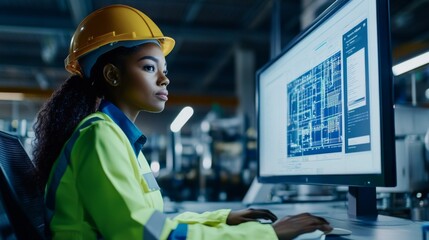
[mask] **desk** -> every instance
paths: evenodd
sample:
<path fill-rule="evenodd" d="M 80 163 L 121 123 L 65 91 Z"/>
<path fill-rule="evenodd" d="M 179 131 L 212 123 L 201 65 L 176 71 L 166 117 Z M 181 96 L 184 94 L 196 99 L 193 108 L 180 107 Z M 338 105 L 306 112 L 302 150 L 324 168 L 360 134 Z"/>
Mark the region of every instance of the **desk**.
<path fill-rule="evenodd" d="M 297 203 L 252 205 L 251 208 L 265 208 L 270 210 L 280 218 L 289 215 L 293 215 L 304 212 L 308 212 L 325 218 L 330 222 L 333 227 L 338 227 L 347 229 L 353 231 L 352 235 L 339 237 L 330 236 L 325 239 L 340 240 L 369 240 L 373 239 L 382 240 L 417 240 L 422 239 L 421 227 L 421 223 L 399 218 L 380 216 L 382 222 L 375 222 L 375 225 L 370 225 L 370 222 L 360 221 L 347 218 L 347 211 L 345 206 L 345 202 L 325 202 L 323 203 Z M 186 211 L 198 212 L 211 211 L 223 208 L 229 208 L 235 210 L 247 208 L 239 202 L 211 202 L 207 203 L 195 202 L 184 202 L 182 203 L 174 203 L 179 212 Z M 168 214 L 172 217 L 178 213 Z"/>

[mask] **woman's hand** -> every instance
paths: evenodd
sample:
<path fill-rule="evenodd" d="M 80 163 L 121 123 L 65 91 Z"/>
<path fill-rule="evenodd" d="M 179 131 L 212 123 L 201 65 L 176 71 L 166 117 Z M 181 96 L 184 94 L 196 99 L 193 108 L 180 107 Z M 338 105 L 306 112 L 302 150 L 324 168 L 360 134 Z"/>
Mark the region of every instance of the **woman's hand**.
<path fill-rule="evenodd" d="M 274 223 L 277 219 L 277 218 L 273 213 L 268 210 L 264 209 L 256 209 L 248 208 L 250 209 L 246 209 L 237 211 L 231 211 L 227 218 L 226 223 L 229 225 L 237 225 L 246 222 L 253 221 L 257 221 L 257 219 L 265 219 L 270 220 Z"/>
<path fill-rule="evenodd" d="M 308 213 L 304 213 L 297 215 L 293 216 L 284 218 L 273 224 L 273 228 L 277 235 L 280 240 L 289 240 L 294 238 L 301 234 L 305 233 L 312 232 L 318 229 L 322 231 L 327 232 L 332 230 L 332 228 L 327 221 L 323 218 L 312 215 Z"/>

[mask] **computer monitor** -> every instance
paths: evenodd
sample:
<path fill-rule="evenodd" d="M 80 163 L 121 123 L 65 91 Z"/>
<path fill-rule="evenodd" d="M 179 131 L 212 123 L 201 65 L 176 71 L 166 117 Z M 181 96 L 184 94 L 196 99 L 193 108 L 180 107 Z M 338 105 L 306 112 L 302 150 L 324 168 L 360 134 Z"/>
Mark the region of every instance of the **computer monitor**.
<path fill-rule="evenodd" d="M 259 166 L 258 175 L 259 181 L 265 183 L 285 183 L 345 185 L 349 186 L 349 214 L 358 217 L 377 217 L 375 186 L 396 186 L 394 127 L 390 39 L 389 0 L 337 0 L 306 29 L 285 48 L 280 55 L 261 68 L 256 74 Z"/>

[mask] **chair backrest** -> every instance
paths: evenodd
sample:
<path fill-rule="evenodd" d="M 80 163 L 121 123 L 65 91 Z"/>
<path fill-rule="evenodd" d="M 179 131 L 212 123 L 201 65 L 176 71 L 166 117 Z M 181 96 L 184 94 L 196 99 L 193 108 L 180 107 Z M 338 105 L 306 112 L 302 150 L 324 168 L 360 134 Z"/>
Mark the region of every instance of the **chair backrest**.
<path fill-rule="evenodd" d="M 43 192 L 38 185 L 36 179 L 36 169 L 19 140 L 16 136 L 0 131 L 0 197 L 6 212 L 8 219 L 12 226 L 15 235 L 17 239 L 45 239 L 44 212 L 44 207 Z"/>

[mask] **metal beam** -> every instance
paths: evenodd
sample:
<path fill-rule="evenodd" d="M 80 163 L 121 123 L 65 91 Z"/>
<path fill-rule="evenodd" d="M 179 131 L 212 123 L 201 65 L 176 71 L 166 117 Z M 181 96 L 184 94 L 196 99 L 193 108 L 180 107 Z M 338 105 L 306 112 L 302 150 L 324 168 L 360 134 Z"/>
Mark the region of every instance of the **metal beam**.
<path fill-rule="evenodd" d="M 0 26 L 17 27 L 28 27 L 29 29 L 36 28 L 41 29 L 54 30 L 58 32 L 67 31 L 73 30 L 74 26 L 73 22 L 68 16 L 50 15 L 46 15 L 28 14 L 24 15 L 11 12 L 9 13 L 2 13 L 0 16 Z"/>
<path fill-rule="evenodd" d="M 270 55 L 271 59 L 274 59 L 281 51 L 281 1 L 279 0 L 272 0 L 273 2 L 272 8 L 271 29 L 271 48 Z"/>
<path fill-rule="evenodd" d="M 177 26 L 165 25 L 160 25 L 160 27 L 163 31 L 163 33 L 168 34 L 175 37 L 180 37 L 188 40 L 202 42 L 234 42 L 240 39 L 248 39 L 252 41 L 259 42 L 263 42 L 268 41 L 268 31 L 260 31 L 252 30 L 254 31 L 246 30 L 237 30 L 224 28 L 204 27 L 205 28 L 197 27 L 184 27 L 178 28 Z"/>
<path fill-rule="evenodd" d="M 64 17 L 48 16 L 26 16 L 8 15 L 2 14 L 0 17 L 0 32 L 5 33 L 19 33 L 41 35 L 58 35 L 65 34 L 71 37 L 75 30 L 72 20 Z M 242 39 L 247 39 L 259 42 L 268 41 L 269 31 L 243 30 L 238 30 L 223 28 L 194 27 L 170 25 L 160 24 L 159 26 L 166 35 L 193 41 L 204 42 L 233 42 Z"/>
<path fill-rule="evenodd" d="M 215 80 L 219 73 L 233 56 L 235 51 L 239 44 L 240 38 L 237 38 L 230 48 L 220 54 L 216 57 L 213 58 L 213 64 L 209 64 L 210 68 L 204 76 L 200 82 L 193 88 L 197 91 L 202 91 L 205 87 L 209 86 L 211 82 Z M 273 4 L 267 4 L 262 1 L 256 3 L 244 16 L 242 22 L 243 26 L 246 30 L 243 31 L 248 32 L 252 32 L 251 28 L 257 27 L 258 23 L 263 20 L 260 20 L 267 16 L 269 11 L 265 9 L 269 6 Z M 268 39 L 269 33 L 265 32 L 262 36 L 265 41 L 269 40 Z M 247 20 L 253 15 L 255 15 L 253 19 L 257 22 Z M 265 10 L 259 12 L 259 15 L 255 14 L 260 8 Z M 218 34 L 223 36 L 223 31 L 222 34 Z M 245 25 L 248 24 L 248 27 Z"/>
<path fill-rule="evenodd" d="M 221 105 L 222 107 L 233 108 L 237 107 L 238 103 L 238 99 L 234 96 L 223 96 L 215 95 L 217 96 L 203 95 L 191 95 L 188 94 L 184 95 L 173 95 L 169 96 L 168 105 L 173 106 L 180 105 L 178 106 L 189 105 L 210 108 L 214 103 Z M 49 98 L 52 94 L 54 90 L 50 89 L 18 88 L 20 87 L 0 87 L 0 93 L 7 93 L 20 94 L 24 100 L 29 99 L 36 99 L 45 100 Z"/>
<path fill-rule="evenodd" d="M 244 16 L 241 22 L 241 26 L 242 26 L 248 29 L 253 29 L 259 26 L 271 13 L 272 6 L 273 2 L 265 0 L 261 0 L 258 2 L 252 7 L 250 9 Z"/>
<path fill-rule="evenodd" d="M 47 64 L 43 62 L 39 53 L 39 55 L 31 56 L 27 56 L 23 57 L 22 55 L 20 56 L 10 56 L 0 55 L 0 66 L 4 67 L 7 66 L 17 67 L 34 68 L 48 68 L 46 67 L 53 68 L 64 69 L 63 59 L 59 60 L 52 61 L 52 63 Z"/>
<path fill-rule="evenodd" d="M 219 74 L 219 73 L 233 56 L 233 54 L 238 44 L 234 44 L 234 45 L 225 51 L 212 58 L 212 64 L 209 64 L 209 69 L 206 74 L 204 74 L 202 78 L 195 85 L 194 90 L 197 91 L 201 91 L 205 88 L 209 86 L 216 78 Z"/>
<path fill-rule="evenodd" d="M 304 29 L 310 25 L 314 20 L 317 16 L 317 12 L 321 6 L 323 6 L 329 1 L 327 0 L 321 0 L 317 1 L 309 0 L 301 0 L 302 8 L 302 10 L 300 18 L 301 26 L 301 30 Z"/>
<path fill-rule="evenodd" d="M 198 0 L 194 1 L 190 8 L 188 10 L 187 14 L 185 18 L 185 23 L 190 23 L 194 21 L 198 15 L 203 4 L 205 0 Z"/>
<path fill-rule="evenodd" d="M 76 26 L 92 11 L 91 1 L 83 0 L 68 0 L 68 4 L 71 14 L 73 17 L 73 22 L 74 22 Z"/>
<path fill-rule="evenodd" d="M 205 0 L 196 0 L 191 6 L 188 10 L 185 18 L 183 22 L 182 23 L 182 27 L 186 24 L 192 23 L 198 15 L 204 1 Z M 182 46 L 184 41 L 184 38 L 180 36 L 175 37 L 175 49 L 170 56 L 169 59 L 170 62 L 174 62 L 177 58 L 178 54 L 177 54 Z M 180 61 L 183 61 L 182 57 Z"/>

